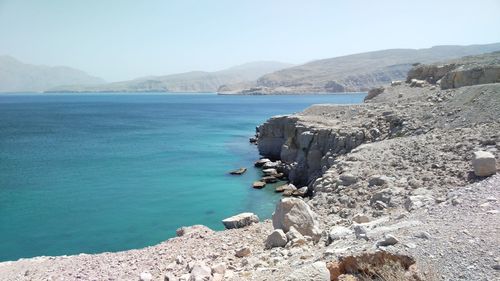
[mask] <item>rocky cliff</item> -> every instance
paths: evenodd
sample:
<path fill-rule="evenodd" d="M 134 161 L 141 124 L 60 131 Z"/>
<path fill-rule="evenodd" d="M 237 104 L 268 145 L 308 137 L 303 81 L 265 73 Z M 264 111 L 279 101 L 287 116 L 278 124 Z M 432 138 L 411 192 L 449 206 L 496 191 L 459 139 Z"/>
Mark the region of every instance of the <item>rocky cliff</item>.
<path fill-rule="evenodd" d="M 115 253 L 36 258 L 0 263 L 1 280 L 99 280 L 104 279 L 137 280 L 284 280 L 291 281 L 314 280 L 328 281 L 349 280 L 500 280 L 500 265 L 498 244 L 500 212 L 500 177 L 497 173 L 500 153 L 500 82 L 442 89 L 428 81 L 411 78 L 410 83 L 396 82 L 380 91 L 363 105 L 315 105 L 298 114 L 273 117 L 258 128 L 258 147 L 261 154 L 282 162 L 261 159 L 257 162 L 287 173 L 290 180 L 313 191 L 306 194 L 282 193 L 296 198 L 283 198 L 277 205 L 271 221 L 253 223 L 259 219 L 252 214 L 242 214 L 223 220 L 228 230 L 216 232 L 202 226 L 185 227 L 178 230 L 177 237 L 152 247 Z M 451 68 L 445 73 L 430 67 L 418 73 L 420 79 L 447 75 L 456 68 Z"/>
<path fill-rule="evenodd" d="M 474 85 L 500 82 L 500 51 L 486 54 L 474 56 L 469 56 L 449 61 L 427 65 L 420 65 L 410 70 L 406 80 L 408 84 L 413 79 L 424 80 L 431 84 L 438 84 L 443 89 L 457 88 Z"/>

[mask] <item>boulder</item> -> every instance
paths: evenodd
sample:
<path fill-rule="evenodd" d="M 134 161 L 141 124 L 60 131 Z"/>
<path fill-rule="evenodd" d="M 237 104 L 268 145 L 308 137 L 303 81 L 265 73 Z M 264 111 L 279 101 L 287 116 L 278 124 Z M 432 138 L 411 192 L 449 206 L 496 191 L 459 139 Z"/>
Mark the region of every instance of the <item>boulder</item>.
<path fill-rule="evenodd" d="M 284 247 L 287 243 L 288 242 L 287 237 L 284 232 L 280 229 L 275 229 L 267 238 L 265 244 L 266 248 L 271 249 L 269 248 L 280 247 Z"/>
<path fill-rule="evenodd" d="M 302 187 L 292 192 L 292 196 L 305 197 L 308 191 L 308 187 L 307 186 L 303 186 L 305 187 Z"/>
<path fill-rule="evenodd" d="M 253 182 L 253 188 L 260 189 L 264 188 L 266 184 L 265 182 L 261 181 L 257 181 Z"/>
<path fill-rule="evenodd" d="M 244 213 L 241 213 L 237 215 L 227 218 L 223 220 L 222 221 L 222 222 L 227 230 L 228 229 L 240 228 L 248 226 L 254 223 L 258 223 L 260 221 L 259 220 L 258 216 L 253 213 L 247 212 Z"/>
<path fill-rule="evenodd" d="M 292 184 L 285 184 L 287 185 L 283 185 L 276 187 L 275 191 L 278 192 L 285 192 L 289 191 L 291 196 L 292 192 L 297 190 L 297 188 Z"/>
<path fill-rule="evenodd" d="M 273 176 L 278 174 L 277 170 L 274 168 L 268 168 L 270 169 L 265 169 L 262 171 L 264 175 L 269 176 Z"/>
<path fill-rule="evenodd" d="M 267 183 L 274 183 L 278 182 L 278 179 L 276 177 L 272 176 L 265 176 L 263 177 L 262 177 L 261 181 Z"/>
<path fill-rule="evenodd" d="M 281 229 L 286 232 L 288 232 L 292 226 L 300 233 L 312 237 L 315 242 L 318 242 L 321 236 L 321 232 L 318 221 L 316 219 L 316 215 L 303 200 L 296 198 L 283 198 L 278 204 L 272 216 L 273 227 L 276 229 Z"/>
<path fill-rule="evenodd" d="M 384 246 L 382 247 L 394 245 L 400 242 L 399 241 L 396 237 L 392 236 L 394 235 L 386 234 L 388 235 L 385 235 L 384 239 L 381 240 L 376 243 L 376 244 L 377 247 Z"/>
<path fill-rule="evenodd" d="M 196 262 L 193 267 L 190 273 L 189 281 L 209 281 L 212 277 L 211 271 L 212 272 L 211 268 L 206 265 L 205 263 L 201 262 Z"/>
<path fill-rule="evenodd" d="M 261 167 L 266 163 L 271 162 L 271 160 L 266 158 L 262 158 L 262 159 L 257 160 L 254 165 L 256 167 Z"/>
<path fill-rule="evenodd" d="M 478 176 L 490 176 L 496 173 L 496 162 L 495 157 L 492 153 L 484 151 L 476 151 L 473 156 L 472 163 L 474 170 L 475 175 Z"/>
<path fill-rule="evenodd" d="M 367 229 L 364 226 L 360 225 L 354 225 L 353 228 L 356 238 L 359 239 L 369 240 Z"/>
<path fill-rule="evenodd" d="M 302 234 L 296 230 L 292 225 L 286 234 L 288 240 L 290 241 L 296 239 L 302 239 L 304 238 Z"/>
<path fill-rule="evenodd" d="M 330 281 L 330 273 L 327 267 L 325 262 L 319 261 L 314 263 L 303 266 L 293 271 L 286 279 L 288 281 Z"/>
<path fill-rule="evenodd" d="M 271 161 L 264 163 L 262 166 L 263 169 L 267 169 L 274 168 L 278 167 L 281 163 L 281 161 L 278 161 L 274 162 Z"/>

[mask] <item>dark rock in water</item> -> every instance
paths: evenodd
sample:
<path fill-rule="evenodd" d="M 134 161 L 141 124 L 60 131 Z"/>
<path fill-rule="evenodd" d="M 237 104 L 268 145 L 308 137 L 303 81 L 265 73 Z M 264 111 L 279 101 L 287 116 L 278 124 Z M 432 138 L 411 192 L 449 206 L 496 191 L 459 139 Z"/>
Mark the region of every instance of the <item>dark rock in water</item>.
<path fill-rule="evenodd" d="M 262 177 L 261 181 L 262 181 L 266 183 L 274 183 L 278 182 L 278 179 L 276 177 L 272 176 L 266 176 Z"/>
<path fill-rule="evenodd" d="M 257 181 L 253 183 L 253 188 L 260 189 L 264 188 L 266 184 L 265 182 L 261 181 Z"/>
<path fill-rule="evenodd" d="M 252 143 L 257 143 L 258 139 L 255 137 L 251 137 L 250 139 L 249 137 L 249 142 Z"/>
<path fill-rule="evenodd" d="M 246 168 L 240 168 L 236 170 L 230 172 L 231 175 L 240 175 L 244 174 L 247 170 Z"/>

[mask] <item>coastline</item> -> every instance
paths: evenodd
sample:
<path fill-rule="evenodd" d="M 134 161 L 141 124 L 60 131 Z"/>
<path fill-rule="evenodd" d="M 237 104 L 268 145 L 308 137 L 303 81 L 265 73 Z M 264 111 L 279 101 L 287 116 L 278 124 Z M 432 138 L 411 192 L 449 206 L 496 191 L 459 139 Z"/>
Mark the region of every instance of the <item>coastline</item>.
<path fill-rule="evenodd" d="M 500 175 L 485 177 L 474 175 L 472 153 L 484 150 L 500 160 L 500 112 L 493 110 L 500 105 L 500 83 L 474 85 L 453 89 L 442 90 L 424 81 L 422 87 L 413 87 L 407 84 L 389 86 L 377 96 L 362 105 L 315 105 L 297 114 L 271 118 L 259 127 L 258 146 L 260 155 L 282 161 L 276 167 L 300 188 L 306 186 L 314 196 L 296 200 L 304 204 L 298 216 L 312 227 L 297 234 L 287 229 L 284 246 L 267 247 L 270 237 L 277 231 L 275 223 L 284 223 L 276 218 L 241 228 L 214 232 L 203 227 L 192 227 L 187 233 L 154 246 L 125 252 L 27 259 L 0 264 L 0 274 L 7 280 L 29 279 L 43 277 L 97 279 L 105 277 L 129 280 L 187 280 L 202 270 L 215 280 L 302 280 L 296 276 L 321 276 L 323 281 L 335 274 L 351 275 L 339 266 L 347 260 L 361 261 L 382 254 L 383 259 L 394 260 L 402 266 L 402 274 L 417 280 L 453 279 L 458 276 L 470 280 L 486 280 L 500 277 L 497 244 L 500 203 Z M 314 228 L 321 228 L 321 236 L 315 239 L 306 232 Z M 276 212 L 282 212 L 280 205 L 290 201 L 284 200 L 277 204 Z"/>

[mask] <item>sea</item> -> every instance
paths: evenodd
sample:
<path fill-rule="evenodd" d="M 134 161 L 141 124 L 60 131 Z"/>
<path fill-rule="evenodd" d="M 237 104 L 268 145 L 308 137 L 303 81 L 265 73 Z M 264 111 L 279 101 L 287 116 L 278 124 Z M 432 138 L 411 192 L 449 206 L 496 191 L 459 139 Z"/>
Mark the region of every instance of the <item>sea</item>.
<path fill-rule="evenodd" d="M 266 96 L 229 96 L 210 93 L 182 94 L 109 93 L 93 94 L 62 93 L 58 94 L 0 94 L 0 261 L 32 257 L 120 251 L 154 245 L 175 236 L 176 228 L 200 223 L 216 230 L 223 230 L 222 219 L 243 212 L 254 212 L 262 219 L 270 218 L 280 194 L 276 194 L 272 185 L 260 190 L 252 189 L 252 182 L 261 177 L 260 170 L 253 167 L 253 162 L 259 158 L 257 147 L 247 141 L 255 132 L 255 128 L 272 116 L 299 112 L 311 105 L 320 103 L 351 104 L 362 102 L 365 94 L 341 94 Z M 227 172 L 244 166 L 249 170 L 242 176 L 229 175 Z"/>

